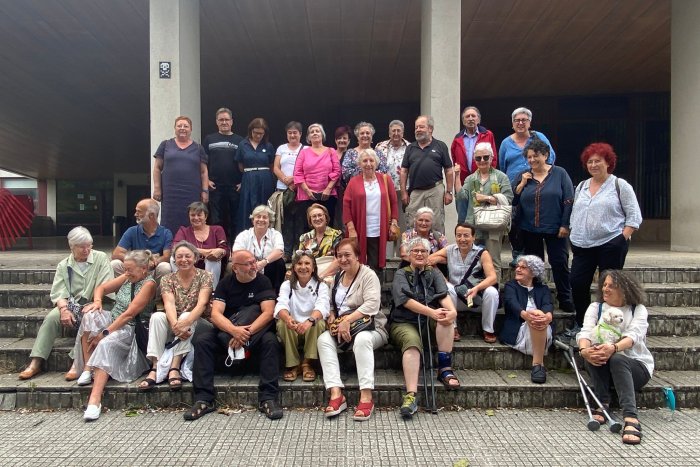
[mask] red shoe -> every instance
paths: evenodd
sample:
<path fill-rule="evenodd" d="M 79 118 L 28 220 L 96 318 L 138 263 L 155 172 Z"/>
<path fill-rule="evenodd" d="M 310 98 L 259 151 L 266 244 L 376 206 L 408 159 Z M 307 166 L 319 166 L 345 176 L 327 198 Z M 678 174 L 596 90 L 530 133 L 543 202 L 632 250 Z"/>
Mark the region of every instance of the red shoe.
<path fill-rule="evenodd" d="M 338 415 L 347 409 L 347 402 L 345 396 L 341 394 L 341 396 L 335 399 L 330 399 L 327 406 L 324 410 L 324 414 L 326 418 L 330 418 Z"/>
<path fill-rule="evenodd" d="M 484 341 L 491 344 L 494 343 L 496 343 L 497 339 L 497 336 L 493 333 L 488 332 L 484 331 L 483 336 Z"/>
<path fill-rule="evenodd" d="M 368 402 L 360 402 L 356 408 L 356 410 L 352 418 L 357 421 L 364 421 L 368 420 L 371 416 L 374 409 L 374 404 L 372 400 Z"/>

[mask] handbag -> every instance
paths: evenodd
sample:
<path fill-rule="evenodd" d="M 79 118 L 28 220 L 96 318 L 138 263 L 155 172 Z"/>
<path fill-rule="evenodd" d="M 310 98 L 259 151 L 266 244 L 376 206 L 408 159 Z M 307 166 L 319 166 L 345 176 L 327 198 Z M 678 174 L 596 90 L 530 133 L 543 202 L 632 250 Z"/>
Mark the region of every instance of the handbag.
<path fill-rule="evenodd" d="M 287 207 L 296 201 L 296 192 L 288 188 L 283 192 L 282 197 L 282 206 Z"/>
<path fill-rule="evenodd" d="M 387 180 L 388 176 L 387 174 L 383 174 L 385 187 L 387 188 L 385 197 L 386 201 L 387 217 L 387 225 L 389 226 L 388 235 L 388 241 L 395 242 L 400 238 L 401 234 L 400 228 L 396 225 L 391 223 L 391 209 L 390 200 L 388 192 L 388 184 Z"/>
<path fill-rule="evenodd" d="M 350 323 L 350 332 L 351 338 L 349 342 L 341 341 L 338 335 L 338 328 L 339 324 L 345 321 L 349 315 L 349 313 L 335 319 L 335 320 L 330 326 L 330 332 L 333 337 L 336 337 L 338 345 L 337 346 L 339 350 L 346 351 L 352 348 L 355 336 L 360 332 L 374 330 L 375 326 L 374 318 L 371 316 L 365 316 Z"/>
<path fill-rule="evenodd" d="M 147 354 L 148 336 L 149 333 L 147 325 L 145 325 L 139 313 L 134 317 L 135 323 L 135 339 L 138 347 L 141 352 L 145 355 Z M 135 293 L 135 284 L 131 282 L 131 300 L 133 301 Z"/>
<path fill-rule="evenodd" d="M 485 206 L 475 205 L 473 209 L 474 215 L 474 222 L 475 226 L 478 230 L 495 231 L 506 231 L 510 229 L 512 214 L 512 205 L 507 203 L 507 199 L 501 194 L 496 194 L 495 196 L 498 202 L 495 206 L 489 204 Z"/>
<path fill-rule="evenodd" d="M 66 305 L 67 309 L 71 312 L 74 322 L 74 328 L 77 330 L 80 326 L 83 315 L 82 310 L 87 302 L 87 300 L 83 298 L 76 299 L 72 294 L 72 277 L 73 271 L 72 267 L 68 266 L 67 268 L 68 278 L 68 286 L 69 296 L 68 301 Z"/>

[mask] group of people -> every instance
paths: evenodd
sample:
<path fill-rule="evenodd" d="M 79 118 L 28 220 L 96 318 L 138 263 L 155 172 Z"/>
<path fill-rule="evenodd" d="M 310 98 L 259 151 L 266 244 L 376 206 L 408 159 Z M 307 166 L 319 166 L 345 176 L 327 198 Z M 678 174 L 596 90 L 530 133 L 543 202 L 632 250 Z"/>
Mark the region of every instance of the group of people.
<path fill-rule="evenodd" d="M 175 119 L 175 138 L 163 142 L 154 155 L 153 198 L 140 201 L 135 210 L 137 225 L 128 229 L 113 252 L 111 265 L 105 254 L 91 250 L 92 237 L 80 226 L 67 235 L 72 254 L 59 265 L 51 294 L 56 307 L 44 321 L 29 365 L 19 377 L 25 379 L 38 374 L 62 325 L 78 328 L 73 365 L 65 377 L 93 387 L 84 418 L 98 419 L 103 388 L 109 378 L 128 382 L 147 372 L 138 390 L 149 391 L 166 379 L 172 391 L 181 389 L 183 378 L 193 382 L 196 403 L 184 417 L 191 421 L 215 410 L 213 374 L 221 360 L 237 369 L 252 361 L 260 371 L 259 409 L 273 420 L 283 415 L 277 399 L 280 352 L 284 352 L 284 380 L 314 381 L 319 364 L 330 396 L 324 414 L 334 417 L 347 409 L 337 352 L 354 351 L 361 395 L 353 417 L 363 421 L 373 414 L 374 352 L 390 340 L 401 349 L 406 390 L 400 412 L 409 418 L 417 411 L 416 394 L 420 360 L 426 334 L 433 333 L 437 344 L 438 379 L 449 391 L 461 387 L 450 362 L 453 342 L 461 338 L 456 323 L 457 312 L 481 307 L 483 336 L 487 343 L 501 342 L 532 356 L 532 382 L 545 383 L 544 356 L 552 341 L 554 305 L 544 279 L 544 251 L 546 247 L 561 310 L 576 312 L 577 326 L 569 333 L 579 338 L 585 359 L 602 383 L 595 386 L 603 401 L 609 400 L 609 380 L 598 367 L 629 370 L 635 374 L 623 406 L 631 428 L 642 438 L 634 404 L 634 389 L 648 381 L 654 366 L 643 352 L 646 314 L 639 293 L 610 306 L 633 305 L 631 331 L 614 350 L 644 365 L 607 365 L 614 360 L 590 340 L 590 285 L 596 270 L 617 270 L 623 267 L 630 236 L 641 225 L 641 213 L 630 184 L 612 175 L 617 157 L 609 145 L 597 142 L 584 149 L 580 160 L 592 177 L 574 188 L 566 171 L 555 164 L 555 153 L 544 134 L 529 129 L 533 113 L 522 107 L 512 113 L 514 133 L 503 140 L 496 159 L 494 135 L 481 125 L 479 109 L 467 106 L 462 115 L 464 127 L 450 147 L 433 137 L 433 117 L 420 115 L 415 122 L 415 143 L 404 139 L 404 124 L 396 120 L 389 124 L 389 139 L 372 148 L 374 125 L 361 121 L 353 130 L 359 144 L 350 149 L 350 127 L 339 127 L 334 133 L 337 149 L 325 146 L 325 129 L 316 122 L 307 128 L 306 146 L 301 143 L 302 125 L 291 121 L 286 127 L 287 143 L 276 149 L 268 142 L 269 128 L 262 117 L 250 122 L 246 139 L 232 133 L 233 113 L 224 107 L 215 114 L 219 132 L 206 137 L 202 146 L 191 140 L 191 122 L 186 116 Z M 498 336 L 493 324 L 499 304 L 501 243 L 508 233 L 514 250 L 515 277 L 504 286 L 505 323 Z M 393 304 L 389 318 L 380 308 L 380 271 L 386 264 L 388 246 L 403 259 L 392 285 Z M 512 221 L 497 230 L 483 224 L 477 213 L 490 206 L 513 206 Z M 459 215 L 454 244 L 448 246 L 444 232 L 444 210 L 455 198 Z M 635 283 L 625 276 L 614 276 L 604 290 Z M 570 274 L 568 262 L 569 241 L 574 255 Z"/>

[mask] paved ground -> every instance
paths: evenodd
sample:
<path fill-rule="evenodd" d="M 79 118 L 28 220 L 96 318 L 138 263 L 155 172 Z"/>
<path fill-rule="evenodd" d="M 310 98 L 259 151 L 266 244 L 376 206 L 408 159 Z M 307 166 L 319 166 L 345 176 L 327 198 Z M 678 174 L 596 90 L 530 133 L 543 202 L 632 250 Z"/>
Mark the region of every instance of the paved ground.
<path fill-rule="evenodd" d="M 24 465 L 155 465 L 328 466 L 467 466 L 591 465 L 680 466 L 700 465 L 700 410 L 683 410 L 669 420 L 668 410 L 647 410 L 640 413 L 645 437 L 641 446 L 624 446 L 620 436 L 605 430 L 590 433 L 585 426 L 586 416 L 578 410 L 532 410 L 475 410 L 442 412 L 437 416 L 421 413 L 408 423 L 401 420 L 394 411 L 378 411 L 369 422 L 355 422 L 345 413 L 335 420 L 325 420 L 319 410 L 286 411 L 283 420 L 272 422 L 256 411 L 246 411 L 229 415 L 211 414 L 196 422 L 183 422 L 181 411 L 138 414 L 130 417 L 123 411 L 107 412 L 96 422 L 85 424 L 79 411 L 43 412 L 0 412 L 0 465 Z"/>

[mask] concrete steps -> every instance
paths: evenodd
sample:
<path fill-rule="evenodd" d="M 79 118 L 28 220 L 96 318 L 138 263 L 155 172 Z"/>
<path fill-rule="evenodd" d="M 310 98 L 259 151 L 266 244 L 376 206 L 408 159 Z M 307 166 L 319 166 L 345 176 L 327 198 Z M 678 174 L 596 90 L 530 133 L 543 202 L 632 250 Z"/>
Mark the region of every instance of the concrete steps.
<path fill-rule="evenodd" d="M 17 373 L 26 363 L 40 325 L 51 305 L 48 297 L 54 269 L 5 269 L 0 272 L 0 409 L 31 408 L 81 408 L 85 403 L 91 388 L 64 381 L 63 374 L 71 363 L 68 354 L 74 343 L 74 330 L 64 330 L 45 366 L 46 372 L 28 382 L 17 381 Z M 544 360 L 550 374 L 544 386 L 531 384 L 529 377 L 530 358 L 499 344 L 486 344 L 480 337 L 480 312 L 459 313 L 459 327 L 464 339 L 455 344 L 453 363 L 464 386 L 458 391 L 445 391 L 438 382 L 438 401 L 441 406 L 483 407 L 582 407 L 583 403 L 577 384 L 561 353 L 552 351 Z M 658 407 L 665 405 L 660 387 L 674 387 L 678 407 L 700 407 L 700 267 L 632 267 L 626 269 L 644 283 L 648 295 L 649 321 L 648 345 L 654 355 L 657 370 L 650 384 L 638 394 L 639 406 Z M 176 407 L 192 404 L 191 383 L 186 383 L 182 392 L 171 393 L 165 384 L 150 393 L 136 392 L 137 380 L 127 385 L 111 381 L 106 389 L 104 403 L 109 408 L 125 408 L 133 406 Z M 380 407 L 400 405 L 403 385 L 400 353 L 390 345 L 375 352 L 376 372 L 375 400 Z M 252 375 L 234 376 L 223 374 L 215 378 L 219 403 L 233 405 L 257 405 L 257 377 Z M 280 381 L 282 403 L 287 407 L 323 406 L 327 398 L 320 376 L 312 383 Z M 359 393 L 352 354 L 341 354 L 347 396 L 351 404 L 357 403 Z M 555 310 L 557 333 L 570 325 L 574 315 Z M 390 283 L 383 286 L 382 299 L 386 305 L 390 296 Z M 394 273 L 390 265 L 384 273 L 389 283 Z M 503 319 L 503 311 L 499 309 L 496 324 L 498 330 Z M 504 267 L 504 278 L 509 279 L 512 271 Z"/>
<path fill-rule="evenodd" d="M 446 391 L 440 383 L 436 383 L 437 399 L 440 407 L 489 408 L 505 407 L 516 408 L 543 407 L 547 408 L 582 407 L 581 393 L 572 372 L 550 371 L 547 383 L 539 386 L 530 382 L 528 370 L 479 370 L 471 371 L 457 370 L 462 386 L 458 391 Z M 91 386 L 80 387 L 74 382 L 64 382 L 61 372 L 41 375 L 28 382 L 19 382 L 13 374 L 0 375 L 0 410 L 12 410 L 18 408 L 44 409 L 69 408 L 79 409 L 85 406 Z M 149 393 L 137 392 L 138 380 L 131 383 L 108 382 L 102 404 L 111 409 L 148 406 L 155 407 L 186 407 L 192 404 L 191 383 L 185 382 L 182 392 L 170 392 L 166 384 L 160 385 Z M 700 375 L 694 371 L 664 371 L 656 373 L 649 384 L 638 393 L 638 406 L 652 408 L 665 406 L 661 387 L 674 386 L 678 408 L 700 406 Z M 258 378 L 250 375 L 236 376 L 223 374 L 215 378 L 218 405 L 256 406 Z M 282 405 L 288 408 L 309 407 L 321 407 L 326 403 L 327 397 L 321 379 L 317 378 L 314 382 L 306 383 L 299 380 L 291 383 L 280 381 Z M 379 407 L 394 407 L 400 405 L 403 388 L 402 374 L 397 370 L 377 370 L 374 400 Z M 351 405 L 355 405 L 360 397 L 356 375 L 349 374 L 344 378 L 346 395 Z M 420 385 L 419 404 L 423 404 L 422 387 Z"/>
<path fill-rule="evenodd" d="M 464 336 L 461 342 L 455 342 L 453 350 L 453 366 L 458 369 L 473 370 L 498 370 L 502 369 L 529 370 L 531 363 L 531 358 L 513 350 L 509 347 L 500 343 L 492 344 L 485 343 L 479 336 Z M 647 344 L 655 359 L 656 369 L 661 370 L 700 370 L 700 337 L 681 337 L 649 336 Z M 34 338 L 0 338 L 0 372 L 20 372 L 28 362 Z M 67 371 L 71 362 L 68 354 L 74 345 L 75 339 L 71 337 L 58 338 L 53 350 L 45 366 L 46 371 Z M 401 356 L 399 350 L 390 344 L 375 351 L 375 368 L 380 369 L 401 368 Z M 568 367 L 561 352 L 550 351 L 545 358 L 545 366 L 550 369 Z M 341 360 L 347 367 L 354 367 L 354 356 L 350 353 L 341 355 Z"/>

